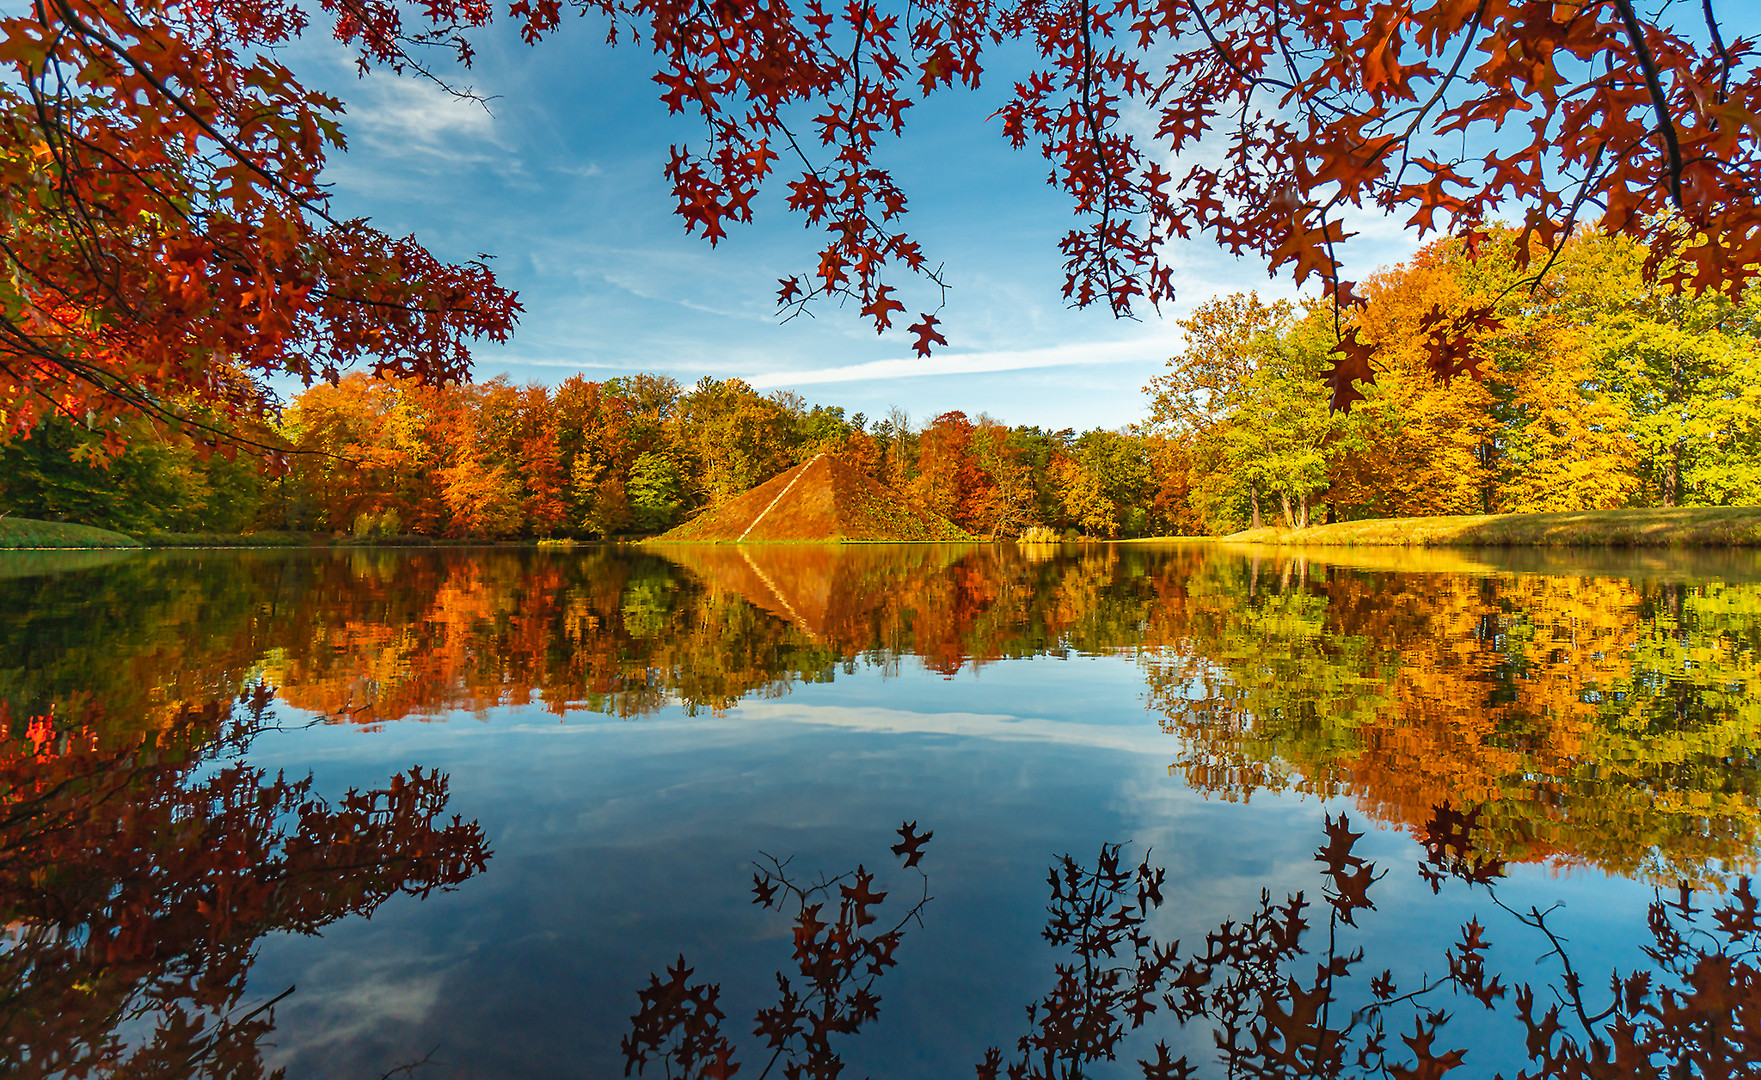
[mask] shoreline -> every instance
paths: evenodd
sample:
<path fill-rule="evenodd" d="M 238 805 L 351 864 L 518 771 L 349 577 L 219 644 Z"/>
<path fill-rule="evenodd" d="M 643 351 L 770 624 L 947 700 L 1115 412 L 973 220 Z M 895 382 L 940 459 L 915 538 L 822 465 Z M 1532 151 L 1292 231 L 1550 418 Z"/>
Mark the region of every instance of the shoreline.
<path fill-rule="evenodd" d="M 1299 529 L 1265 527 L 1218 538 L 1229 543 L 1270 546 L 1541 547 L 1735 548 L 1761 546 L 1761 507 L 1696 507 L 1688 508 L 1647 508 L 1523 514 L 1463 515 L 1358 520 Z"/>
<path fill-rule="evenodd" d="M 1649 508 L 1525 514 L 1469 515 L 1368 519 L 1294 529 L 1274 525 L 1223 536 L 1161 536 L 1112 541 L 1089 537 L 1077 543 L 1183 544 L 1210 543 L 1267 548 L 1545 548 L 1728 549 L 1761 548 L 1761 506 L 1742 507 Z M 659 537 L 623 537 L 606 540 L 543 538 L 514 540 L 462 539 L 414 535 L 372 538 L 281 532 L 246 534 L 129 534 L 88 526 L 0 516 L 0 550 L 118 550 L 355 548 L 394 549 L 488 547 L 569 549 L 577 547 L 729 543 L 725 541 L 664 540 Z M 876 544 L 885 540 L 759 540 L 771 544 Z M 1019 543 L 1016 540 L 899 540 L 903 543 Z M 1024 546 L 1062 547 L 1060 543 Z"/>

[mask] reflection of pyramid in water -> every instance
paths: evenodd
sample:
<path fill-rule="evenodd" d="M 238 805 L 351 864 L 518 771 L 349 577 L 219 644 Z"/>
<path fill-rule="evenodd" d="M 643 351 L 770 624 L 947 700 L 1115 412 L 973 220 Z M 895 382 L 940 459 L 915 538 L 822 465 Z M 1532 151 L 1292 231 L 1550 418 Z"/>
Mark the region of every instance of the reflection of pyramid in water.
<path fill-rule="evenodd" d="M 757 546 L 685 545 L 666 548 L 661 554 L 718 590 L 735 594 L 760 609 L 787 620 L 814 637 L 859 647 L 873 639 L 872 613 L 922 591 L 924 581 L 944 579 L 949 564 L 975 549 L 964 545 L 929 545 L 906 547 L 836 547 L 828 545 Z"/>
<path fill-rule="evenodd" d="M 907 541 L 958 540 L 968 538 L 956 526 L 936 514 L 910 507 L 896 495 L 832 455 L 820 454 L 657 538 L 661 542 L 862 541 Z"/>

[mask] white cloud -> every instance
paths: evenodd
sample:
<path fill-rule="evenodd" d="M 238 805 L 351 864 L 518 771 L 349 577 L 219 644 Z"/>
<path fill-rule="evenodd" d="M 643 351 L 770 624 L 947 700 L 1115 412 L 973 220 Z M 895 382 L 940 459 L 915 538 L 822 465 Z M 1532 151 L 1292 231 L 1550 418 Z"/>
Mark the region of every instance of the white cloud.
<path fill-rule="evenodd" d="M 498 144 L 493 115 L 486 103 L 454 95 L 430 82 L 411 77 L 373 74 L 361 80 L 355 93 L 348 95 L 348 127 L 361 133 L 380 150 L 401 152 L 414 151 L 455 161 L 483 160 L 482 144 Z"/>
<path fill-rule="evenodd" d="M 1151 338 L 1101 343 L 1071 343 L 1038 349 L 934 354 L 928 357 L 897 358 L 806 370 L 772 372 L 749 377 L 746 381 L 758 389 L 817 384 L 997 372 L 1013 370 L 1091 365 L 1160 362 L 1180 348 L 1180 337 L 1169 327 L 1170 332 Z"/>

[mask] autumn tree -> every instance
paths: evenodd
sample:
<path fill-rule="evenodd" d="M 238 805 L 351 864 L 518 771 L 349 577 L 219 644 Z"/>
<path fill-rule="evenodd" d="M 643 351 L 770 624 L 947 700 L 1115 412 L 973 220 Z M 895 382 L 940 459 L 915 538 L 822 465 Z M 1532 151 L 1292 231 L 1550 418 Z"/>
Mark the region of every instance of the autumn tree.
<path fill-rule="evenodd" d="M 250 0 L 44 0 L 0 19 L 0 185 L 8 211 L 0 227 L 0 434 L 27 437 L 46 415 L 89 421 L 139 414 L 209 438 L 229 435 L 224 426 L 182 403 L 202 403 L 231 416 L 268 411 L 274 403 L 265 380 L 290 376 L 309 384 L 365 364 L 378 373 L 441 381 L 466 377 L 473 339 L 506 340 L 520 307 L 481 261 L 449 266 L 410 238 L 391 238 L 362 221 L 336 218 L 322 172 L 328 150 L 343 146 L 340 101 L 302 86 L 273 52 L 305 31 L 310 16 L 305 8 Z M 325 4 L 331 30 L 373 63 L 407 67 L 416 40 L 448 40 L 454 27 L 486 21 L 487 10 L 444 2 L 425 9 L 420 30 L 406 31 L 389 10 Z M 118 438 L 106 437 L 96 452 L 120 451 Z"/>
<path fill-rule="evenodd" d="M 1191 443 L 1181 439 L 1152 433 L 1145 437 L 1155 488 L 1150 507 L 1151 532 L 1157 535 L 1202 535 L 1206 530 L 1206 523 L 1194 505 L 1192 476 L 1194 467 Z"/>
<path fill-rule="evenodd" d="M 1153 485 L 1148 448 L 1143 440 L 1127 433 L 1095 429 L 1072 440 L 1066 449 L 1051 461 L 1050 470 L 1064 519 L 1087 534 L 1110 538 L 1142 536 L 1149 524 L 1149 506 Z"/>
<path fill-rule="evenodd" d="M 1505 513 L 1611 508 L 1626 505 L 1639 488 L 1631 410 L 1614 392 L 1596 362 L 1596 326 L 1583 318 L 1588 298 L 1607 290 L 1597 239 L 1586 230 L 1566 243 L 1556 272 L 1543 283 L 1523 289 L 1508 231 L 1495 232 L 1477 259 L 1455 257 L 1456 272 L 1483 295 L 1494 296 L 1499 323 L 1484 335 L 1478 348 L 1487 366 L 1485 381 L 1495 400 L 1490 416 L 1497 425 L 1495 444 L 1482 459 L 1494 473 L 1490 508 Z M 1636 293 L 1644 291 L 1635 274 L 1629 281 Z"/>
<path fill-rule="evenodd" d="M 1328 486 L 1328 464 L 1337 427 L 1321 394 L 1329 365 L 1329 339 L 1319 310 L 1299 322 L 1289 301 L 1267 304 L 1250 292 L 1208 300 L 1178 324 L 1186 333 L 1186 347 L 1168 362 L 1169 371 L 1149 383 L 1151 428 L 1192 447 L 1187 456 L 1199 474 L 1195 496 L 1219 528 L 1237 520 L 1235 507 L 1246 506 L 1248 524 L 1259 527 L 1267 500 L 1277 498 L 1286 526 L 1306 525 L 1312 495 Z"/>
<path fill-rule="evenodd" d="M 553 389 L 552 404 L 556 417 L 561 469 L 567 480 L 565 528 L 604 538 L 635 524 L 648 529 L 663 521 L 670 525 L 680 508 L 680 492 L 638 505 L 642 498 L 630 488 L 634 473 L 653 474 L 655 463 L 665 458 L 674 489 L 683 484 L 674 432 L 681 389 L 676 381 L 662 375 L 638 374 L 596 383 L 573 375 Z"/>
<path fill-rule="evenodd" d="M 918 454 L 918 475 L 911 481 L 910 493 L 919 505 L 940 515 L 969 531 L 986 531 L 995 524 L 991 506 L 996 481 L 981 466 L 975 451 L 975 437 L 980 429 L 962 411 L 955 410 L 938 415 L 920 434 Z"/>
<path fill-rule="evenodd" d="M 719 381 L 706 376 L 678 400 L 679 442 L 690 456 L 694 493 L 700 501 L 712 506 L 726 502 L 795 463 L 793 440 L 794 418 L 782 405 L 759 394 L 741 379 Z"/>
<path fill-rule="evenodd" d="M 565 380 L 555 388 L 553 395 L 562 465 L 568 480 L 571 525 L 605 538 L 629 523 L 629 507 L 624 475 L 632 454 L 641 452 L 636 413 L 637 405 L 605 384 L 591 382 L 576 375 Z"/>
<path fill-rule="evenodd" d="M 1036 523 L 1036 492 L 1030 463 L 1023 459 L 1020 446 L 1012 430 L 989 415 L 981 414 L 975 426 L 971 448 L 975 467 L 989 482 L 982 492 L 977 508 L 977 531 L 996 536 L 1016 536 L 1024 528 Z"/>
<path fill-rule="evenodd" d="M 395 385 L 356 373 L 333 384 L 321 384 L 300 395 L 283 414 L 281 434 L 299 454 L 294 459 L 297 479 L 310 500 L 312 518 L 297 522 L 300 526 L 348 530 L 358 521 L 372 521 L 384 513 L 400 488 L 401 473 L 409 467 L 433 467 L 433 461 L 410 462 L 405 451 L 430 446 L 427 415 L 419 421 L 406 413 L 401 429 L 390 421 L 390 413 L 399 407 Z"/>
<path fill-rule="evenodd" d="M 870 432 L 877 444 L 879 462 L 875 476 L 879 482 L 903 494 L 917 466 L 920 435 L 905 409 L 894 406 L 884 418 L 874 422 Z"/>
<path fill-rule="evenodd" d="M 1761 340 L 1761 301 L 1752 295 L 1739 305 L 1720 295 L 1691 297 L 1645 284 L 1640 271 L 1646 254 L 1629 243 L 1586 238 L 1579 246 L 1585 284 L 1579 307 L 1590 308 L 1590 348 L 1595 378 L 1629 419 L 1637 483 L 1643 483 L 1643 500 L 1664 506 L 1753 504 L 1761 501 Z"/>
<path fill-rule="evenodd" d="M 1719 354 L 1690 379 L 1676 382 L 1678 405 L 1647 372 L 1670 368 L 1671 331 L 1657 320 L 1659 291 L 1643 284 L 1637 246 L 1582 232 L 1564 245 L 1555 269 L 1544 283 L 1528 283 L 1519 254 L 1520 234 L 1497 228 L 1473 250 L 1456 241 L 1439 241 L 1367 280 L 1364 306 L 1352 316 L 1353 334 L 1376 345 L 1384 370 L 1347 421 L 1333 479 L 1336 504 L 1347 515 L 1552 511 L 1609 508 L 1639 497 L 1646 470 L 1655 476 L 1662 444 L 1677 438 L 1690 455 L 1706 447 L 1713 470 L 1739 475 L 1744 421 L 1741 388 L 1713 373 L 1740 380 L 1744 350 L 1752 347 L 1753 333 L 1738 317 L 1702 343 Z M 1428 357 L 1441 332 L 1436 313 L 1465 320 L 1477 311 L 1485 313 L 1478 328 L 1458 346 L 1469 373 L 1439 377 Z M 1666 293 L 1682 309 L 1741 310 L 1716 296 L 1697 300 Z M 1711 406 L 1692 424 L 1685 421 L 1690 393 Z M 1673 437 L 1650 434 L 1672 424 Z"/>

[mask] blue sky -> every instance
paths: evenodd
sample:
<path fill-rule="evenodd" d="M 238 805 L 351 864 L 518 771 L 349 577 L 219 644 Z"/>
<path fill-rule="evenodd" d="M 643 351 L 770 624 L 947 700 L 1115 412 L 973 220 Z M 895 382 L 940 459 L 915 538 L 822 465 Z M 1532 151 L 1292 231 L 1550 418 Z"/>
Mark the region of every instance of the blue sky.
<path fill-rule="evenodd" d="M 1144 417 L 1144 385 L 1180 345 L 1173 319 L 1214 294 L 1254 288 L 1268 295 L 1293 295 L 1289 280 L 1268 280 L 1263 263 L 1231 257 L 1203 238 L 1180 248 L 1177 303 L 1123 322 L 1101 309 L 1071 310 L 1063 303 L 1058 239 L 1072 220 L 1062 195 L 1046 184 L 1047 164 L 1035 151 L 1011 151 L 989 116 L 1008 88 L 995 77 L 977 92 L 944 92 L 912 110 L 905 136 L 882 150 L 912 200 L 906 225 L 953 286 L 941 318 L 950 347 L 920 361 L 900 330 L 879 337 L 850 310 L 821 306 L 814 317 L 779 323 L 774 306 L 776 279 L 810 267 L 819 237 L 782 206 L 786 174 L 765 192 L 752 225 L 738 226 L 717 249 L 684 231 L 661 172 L 670 143 L 701 137 L 692 119 L 668 116 L 658 99 L 646 48 L 607 48 L 596 21 L 573 19 L 553 39 L 533 49 L 502 28 L 480 35 L 477 65 L 456 81 L 490 98 L 489 108 L 450 97 L 428 82 L 381 72 L 357 79 L 348 52 L 315 36 L 293 53 L 305 80 L 345 99 L 349 152 L 334 156 L 328 174 L 344 214 L 367 216 L 388 233 L 414 233 L 441 257 L 458 260 L 489 252 L 503 283 L 519 291 L 526 313 L 511 344 L 479 349 L 476 376 L 554 383 L 578 371 L 593 379 L 640 371 L 662 372 L 688 385 L 703 376 L 734 377 L 877 417 L 896 405 L 920 422 L 948 409 L 1057 428 L 1117 427 Z M 1418 242 L 1391 220 L 1366 216 L 1351 223 L 1360 235 L 1347 249 L 1349 277 L 1407 257 Z M 904 278 L 900 295 L 911 313 L 935 309 L 930 285 Z"/>

